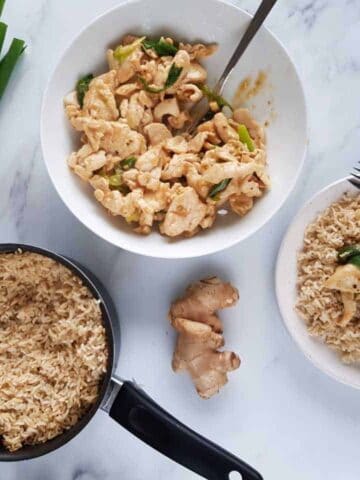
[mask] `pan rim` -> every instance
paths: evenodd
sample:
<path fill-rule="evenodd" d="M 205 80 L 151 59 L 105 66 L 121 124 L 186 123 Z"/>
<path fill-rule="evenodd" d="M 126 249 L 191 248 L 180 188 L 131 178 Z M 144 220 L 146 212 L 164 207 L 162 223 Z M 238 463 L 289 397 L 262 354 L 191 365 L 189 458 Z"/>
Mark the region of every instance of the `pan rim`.
<path fill-rule="evenodd" d="M 0 254 L 7 253 L 13 253 L 19 250 L 26 251 L 39 254 L 52 259 L 60 263 L 72 271 L 84 284 L 90 291 L 96 300 L 100 300 L 100 306 L 102 318 L 106 333 L 108 350 L 108 360 L 106 372 L 103 379 L 97 400 L 75 425 L 53 438 L 43 443 L 29 446 L 25 446 L 14 452 L 10 452 L 0 445 L 0 462 L 13 462 L 17 461 L 28 460 L 42 456 L 55 450 L 63 446 L 75 437 L 80 431 L 84 429 L 101 407 L 106 398 L 115 368 L 115 357 L 114 334 L 110 310 L 108 301 L 100 290 L 97 284 L 99 284 L 107 295 L 107 291 L 95 275 L 76 261 L 65 256 L 48 249 L 29 244 L 17 243 L 0 243 Z"/>

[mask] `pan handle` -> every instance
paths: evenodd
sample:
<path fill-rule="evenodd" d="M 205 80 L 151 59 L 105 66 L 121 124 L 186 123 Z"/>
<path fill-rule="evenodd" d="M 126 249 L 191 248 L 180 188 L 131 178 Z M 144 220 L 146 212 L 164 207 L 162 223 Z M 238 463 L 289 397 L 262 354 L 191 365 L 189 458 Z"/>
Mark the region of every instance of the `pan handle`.
<path fill-rule="evenodd" d="M 234 471 L 240 473 L 242 480 L 263 480 L 261 475 L 247 464 L 222 448 L 211 442 L 198 434 L 181 423 L 154 402 L 146 393 L 133 383 L 125 381 L 119 390 L 109 410 L 110 416 L 130 432 L 146 443 L 171 459 L 210 480 L 226 480 L 230 478 L 229 474 Z"/>

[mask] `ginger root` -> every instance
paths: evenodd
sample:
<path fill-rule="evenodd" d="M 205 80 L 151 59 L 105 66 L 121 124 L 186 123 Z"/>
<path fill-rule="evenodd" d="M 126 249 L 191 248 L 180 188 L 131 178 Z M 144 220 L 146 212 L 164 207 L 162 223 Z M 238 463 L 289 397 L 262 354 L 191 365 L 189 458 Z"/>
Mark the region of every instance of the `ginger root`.
<path fill-rule="evenodd" d="M 220 388 L 228 382 L 227 372 L 237 369 L 240 365 L 240 358 L 233 352 L 217 350 L 224 346 L 223 329 L 222 323 L 217 314 L 217 310 L 233 306 L 239 299 L 238 291 L 229 283 L 222 282 L 218 277 L 211 277 L 192 284 L 187 289 L 184 297 L 179 299 L 172 304 L 169 313 L 171 324 L 179 333 L 172 363 L 172 367 L 175 372 L 188 371 L 199 395 L 206 399 L 219 392 Z"/>

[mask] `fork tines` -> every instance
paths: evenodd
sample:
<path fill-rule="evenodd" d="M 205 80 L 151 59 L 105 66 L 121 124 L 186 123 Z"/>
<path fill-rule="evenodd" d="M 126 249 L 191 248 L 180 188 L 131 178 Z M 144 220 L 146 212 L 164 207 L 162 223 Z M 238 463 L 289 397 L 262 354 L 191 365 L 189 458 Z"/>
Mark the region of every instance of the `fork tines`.
<path fill-rule="evenodd" d="M 360 169 L 358 166 L 354 166 L 349 178 L 348 179 L 350 183 L 359 189 L 360 189 Z M 360 161 L 357 163 L 360 164 Z"/>

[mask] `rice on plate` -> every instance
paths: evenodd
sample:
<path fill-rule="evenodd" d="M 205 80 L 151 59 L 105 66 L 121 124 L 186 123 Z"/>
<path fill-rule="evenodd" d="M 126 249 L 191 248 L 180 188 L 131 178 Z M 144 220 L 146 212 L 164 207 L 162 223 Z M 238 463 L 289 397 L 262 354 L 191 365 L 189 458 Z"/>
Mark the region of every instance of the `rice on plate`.
<path fill-rule="evenodd" d="M 316 218 L 314 222 L 308 225 L 304 237 L 303 250 L 298 254 L 297 294 L 296 311 L 307 324 L 309 334 L 323 340 L 326 344 L 337 352 L 343 362 L 348 363 L 360 362 L 360 269 L 354 265 L 339 265 L 339 252 L 360 242 L 360 195 L 345 194 L 342 198 L 332 204 Z M 340 273 L 342 284 L 346 283 L 345 289 L 338 281 Z"/>
<path fill-rule="evenodd" d="M 98 303 L 89 290 L 76 275 L 63 265 L 48 257 L 34 252 L 0 253 L 0 439 L 7 450 L 15 451 L 26 445 L 43 443 L 75 425 L 96 401 L 107 364 L 107 346 L 101 311 Z"/>

